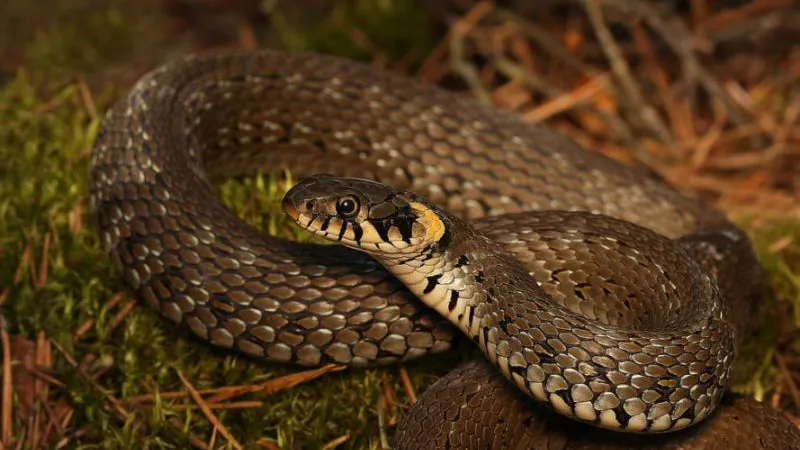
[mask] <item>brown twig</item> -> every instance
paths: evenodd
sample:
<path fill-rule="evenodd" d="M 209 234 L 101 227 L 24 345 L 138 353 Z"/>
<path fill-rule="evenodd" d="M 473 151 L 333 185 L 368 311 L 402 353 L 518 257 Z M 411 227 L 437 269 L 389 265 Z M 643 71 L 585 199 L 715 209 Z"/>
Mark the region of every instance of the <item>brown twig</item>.
<path fill-rule="evenodd" d="M 472 94 L 477 100 L 488 105 L 492 103 L 489 91 L 480 79 L 479 72 L 473 64 L 468 62 L 465 56 L 465 49 L 464 40 L 469 31 L 477 25 L 477 23 L 489 14 L 494 6 L 494 2 L 488 1 L 483 1 L 479 3 L 466 15 L 453 26 L 450 37 L 449 46 L 450 65 L 455 73 L 459 74 L 469 87 Z"/>
<path fill-rule="evenodd" d="M 719 32 L 727 28 L 743 22 L 763 14 L 784 8 L 791 7 L 795 0 L 755 0 L 734 8 L 726 9 L 703 20 L 698 22 L 696 28 L 705 33 L 710 33 Z"/>
<path fill-rule="evenodd" d="M 452 44 L 451 43 L 459 34 L 464 35 L 471 29 L 495 7 L 492 1 L 481 1 L 475 5 L 453 25 L 442 39 L 424 61 L 417 72 L 417 78 L 422 81 L 427 82 L 437 82 L 442 75 L 442 70 L 436 70 L 435 68 L 445 57 Z"/>
<path fill-rule="evenodd" d="M 177 374 L 181 381 L 183 383 L 193 400 L 197 403 L 201 410 L 212 425 L 219 430 L 220 434 L 222 434 L 235 449 L 240 450 L 244 449 L 238 441 L 219 420 L 202 397 L 193 386 L 186 378 L 180 370 L 177 370 Z"/>
<path fill-rule="evenodd" d="M 782 355 L 777 350 L 774 354 L 775 360 L 784 380 L 787 384 L 796 409 L 796 410 L 800 410 L 800 390 L 797 386 L 791 372 L 790 372 Z"/>
<path fill-rule="evenodd" d="M 97 120 L 97 110 L 92 94 L 85 81 L 82 78 L 78 80 L 78 86 L 80 95 L 83 102 L 91 120 Z"/>
<path fill-rule="evenodd" d="M 98 384 L 94 377 L 90 376 L 64 348 L 54 340 L 50 339 L 49 343 L 61 354 L 65 361 L 75 369 L 80 378 L 87 382 L 95 389 L 102 394 L 113 408 L 112 409 L 121 420 L 127 421 L 131 413 L 122 405 L 120 401 L 107 392 L 103 387 Z"/>
<path fill-rule="evenodd" d="M 620 84 L 626 98 L 632 119 L 640 118 L 649 130 L 664 143 L 670 143 L 673 139 L 667 128 L 654 108 L 646 101 L 638 84 L 635 80 L 621 50 L 616 43 L 604 19 L 599 0 L 585 0 L 584 6 L 599 42 L 608 60 L 614 75 Z"/>
<path fill-rule="evenodd" d="M 509 21 L 519 26 L 522 32 L 528 37 L 541 46 L 543 50 L 548 53 L 557 60 L 561 61 L 571 68 L 584 75 L 589 77 L 597 74 L 601 70 L 593 67 L 585 62 L 576 57 L 573 53 L 560 42 L 552 37 L 550 33 L 542 27 L 533 22 L 527 20 L 508 10 L 499 8 L 492 14 L 499 22 Z"/>
<path fill-rule="evenodd" d="M 583 103 L 604 89 L 610 87 L 610 82 L 608 74 L 601 74 L 583 85 L 572 91 L 559 96 L 535 108 L 524 113 L 522 116 L 525 120 L 534 123 L 541 122 L 556 114 L 566 111 L 578 105 Z"/>
<path fill-rule="evenodd" d="M 73 333 L 72 338 L 73 342 L 76 342 L 80 340 L 91 330 L 95 323 L 95 319 L 90 318 L 81 324 Z M 109 310 L 113 309 L 119 303 L 126 299 L 126 295 L 124 291 L 119 291 L 111 296 L 105 305 L 106 309 Z"/>
<path fill-rule="evenodd" d="M 649 27 L 655 31 L 681 60 L 689 76 L 697 80 L 710 95 L 716 98 L 724 105 L 731 120 L 738 125 L 746 123 L 747 119 L 718 82 L 701 64 L 694 52 L 693 37 L 679 21 L 673 18 L 667 18 L 649 5 L 643 2 L 635 0 L 605 0 L 604 4 L 617 7 L 621 10 L 631 12 L 643 18 Z"/>
<path fill-rule="evenodd" d="M 10 445 L 14 440 L 14 435 L 12 415 L 13 399 L 13 386 L 11 362 L 11 349 L 10 342 L 4 318 L 0 312 L 0 342 L 3 352 L 2 359 L 3 363 L 2 400 L 2 414 L 0 414 L 2 421 L 1 431 L 2 435 L 2 442 L 6 443 Z"/>
<path fill-rule="evenodd" d="M 526 85 L 535 91 L 542 93 L 553 101 L 557 101 L 562 96 L 568 95 L 539 77 L 527 71 L 522 67 L 507 58 L 498 57 L 493 60 L 493 65 L 502 73 L 511 78 L 522 80 Z M 635 139 L 633 133 L 624 121 L 615 115 L 600 109 L 588 102 L 582 100 L 577 102 L 572 106 L 585 108 L 589 112 L 598 116 L 610 126 L 616 137 L 635 148 L 640 147 Z M 602 74 L 598 70 L 597 74 Z"/>
<path fill-rule="evenodd" d="M 343 444 L 349 440 L 350 439 L 350 435 L 349 434 L 345 434 L 345 435 L 340 436 L 330 441 L 323 445 L 323 450 L 330 450 L 335 448 Z"/>
<path fill-rule="evenodd" d="M 400 378 L 407 396 L 409 397 L 409 403 L 412 405 L 417 402 L 417 398 L 415 390 L 407 371 L 404 367 L 400 367 Z"/>

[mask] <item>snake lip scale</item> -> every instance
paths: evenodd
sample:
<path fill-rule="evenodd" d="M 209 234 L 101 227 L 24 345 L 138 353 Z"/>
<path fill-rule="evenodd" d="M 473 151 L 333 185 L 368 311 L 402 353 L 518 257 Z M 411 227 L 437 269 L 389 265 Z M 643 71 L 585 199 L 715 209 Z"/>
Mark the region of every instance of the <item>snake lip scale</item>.
<path fill-rule="evenodd" d="M 314 366 L 331 362 L 355 367 L 396 363 L 446 351 L 460 332 L 473 338 L 491 363 L 470 363 L 440 379 L 409 411 L 397 429 L 396 448 L 544 448 L 548 449 L 673 448 L 800 448 L 798 429 L 779 413 L 752 400 L 723 395 L 741 342 L 757 320 L 765 281 L 747 236 L 718 212 L 668 186 L 647 168 L 625 166 L 586 150 L 548 128 L 524 123 L 516 115 L 485 106 L 463 96 L 336 57 L 264 50 L 253 52 L 230 51 L 178 58 L 146 74 L 107 113 L 94 146 L 89 172 L 92 207 L 102 243 L 117 263 L 128 286 L 165 317 L 216 346 L 268 361 Z M 241 221 L 219 201 L 212 186 L 213 179 L 287 168 L 302 181 L 285 196 L 283 208 L 301 227 L 342 245 L 299 244 L 268 236 Z M 627 442 L 620 448 L 608 436 Z"/>

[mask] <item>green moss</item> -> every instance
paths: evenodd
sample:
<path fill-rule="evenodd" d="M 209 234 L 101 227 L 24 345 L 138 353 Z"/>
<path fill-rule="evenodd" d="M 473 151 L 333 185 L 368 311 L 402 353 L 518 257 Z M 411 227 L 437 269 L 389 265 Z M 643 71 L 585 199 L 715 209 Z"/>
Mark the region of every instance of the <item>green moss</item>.
<path fill-rule="evenodd" d="M 100 65 L 123 61 L 132 51 L 134 37 L 129 26 L 123 21 L 121 11 L 112 9 L 92 12 L 74 11 L 68 14 L 46 33 L 38 33 L 27 49 L 28 64 L 36 67 L 50 76 L 57 74 L 77 74 L 92 70 Z"/>
<path fill-rule="evenodd" d="M 766 306 L 766 313 L 758 331 L 745 342 L 733 378 L 735 391 L 751 395 L 760 400 L 764 399 L 767 392 L 773 388 L 780 373 L 775 363 L 775 351 L 778 344 L 790 346 L 794 354 L 798 349 L 798 342 L 780 343 L 779 339 L 782 334 L 778 328 L 780 323 L 795 328 L 800 327 L 800 220 L 784 217 L 772 217 L 768 219 L 743 218 L 740 222 L 741 226 L 748 230 L 754 246 L 767 273 L 770 288 Z M 783 319 L 784 312 L 789 312 L 789 320 Z"/>
<path fill-rule="evenodd" d="M 773 217 L 757 225 L 753 224 L 751 229 L 755 247 L 767 272 L 777 300 L 785 302 L 791 312 L 794 326 L 800 327 L 800 220 L 784 217 Z"/>
<path fill-rule="evenodd" d="M 432 33 L 427 13 L 415 0 L 350 0 L 333 4 L 331 13 L 324 18 L 300 25 L 290 22 L 278 8 L 272 13 L 272 24 L 286 49 L 331 53 L 355 59 L 362 59 L 365 55 L 382 56 L 392 61 L 418 62 L 428 53 L 435 43 L 436 36 Z"/>

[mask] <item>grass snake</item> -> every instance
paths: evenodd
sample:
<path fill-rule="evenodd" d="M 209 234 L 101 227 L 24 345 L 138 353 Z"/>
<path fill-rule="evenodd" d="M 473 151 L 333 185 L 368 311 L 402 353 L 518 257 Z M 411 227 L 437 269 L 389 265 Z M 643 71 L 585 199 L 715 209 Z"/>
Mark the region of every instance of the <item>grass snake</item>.
<path fill-rule="evenodd" d="M 741 342 L 757 320 L 765 279 L 746 235 L 720 213 L 670 187 L 645 166 L 628 167 L 587 150 L 546 127 L 527 124 L 516 115 L 479 104 L 470 98 L 336 57 L 262 50 L 254 52 L 231 51 L 183 57 L 150 71 L 108 111 L 93 149 L 90 171 L 91 198 L 102 243 L 117 262 L 129 287 L 167 318 L 217 346 L 275 362 L 313 366 L 329 362 L 357 366 L 394 363 L 448 350 L 461 331 L 477 343 L 491 362 L 472 362 L 443 377 L 409 411 L 397 431 L 396 448 L 537 448 L 548 449 L 655 448 L 800 448 L 798 429 L 777 412 L 754 401 L 724 393 Z M 241 221 L 219 201 L 212 186 L 213 178 L 284 169 L 305 180 L 288 192 L 283 207 L 302 227 L 345 245 L 300 244 L 269 236 Z"/>

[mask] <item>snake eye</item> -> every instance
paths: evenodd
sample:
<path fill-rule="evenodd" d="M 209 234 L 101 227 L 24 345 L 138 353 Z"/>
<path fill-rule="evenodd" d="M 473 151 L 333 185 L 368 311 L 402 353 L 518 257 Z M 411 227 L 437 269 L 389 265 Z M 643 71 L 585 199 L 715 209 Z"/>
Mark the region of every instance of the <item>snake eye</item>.
<path fill-rule="evenodd" d="M 337 207 L 337 212 L 341 215 L 345 217 L 351 217 L 357 214 L 358 208 L 358 203 L 356 199 L 352 197 L 344 197 L 338 200 Z"/>
<path fill-rule="evenodd" d="M 309 200 L 305 203 L 305 207 L 307 211 L 311 211 L 316 205 L 316 201 L 314 200 Z"/>

